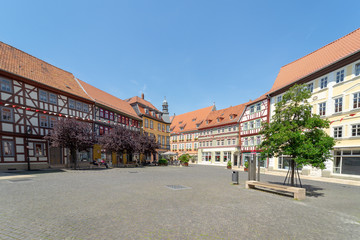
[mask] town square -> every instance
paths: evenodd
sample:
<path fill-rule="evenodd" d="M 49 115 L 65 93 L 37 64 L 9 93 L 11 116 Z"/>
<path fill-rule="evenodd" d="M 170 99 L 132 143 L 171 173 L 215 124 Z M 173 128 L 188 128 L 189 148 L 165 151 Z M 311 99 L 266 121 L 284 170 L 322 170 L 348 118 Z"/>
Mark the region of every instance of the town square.
<path fill-rule="evenodd" d="M 353 1 L 343 4 L 302 1 L 208 1 L 122 0 L 30 1 L 3 1 L 2 27 L 0 43 L 0 239 L 358 239 L 360 235 L 360 34 L 356 12 L 360 3 Z M 347 12 L 337 19 L 323 12 Z"/>

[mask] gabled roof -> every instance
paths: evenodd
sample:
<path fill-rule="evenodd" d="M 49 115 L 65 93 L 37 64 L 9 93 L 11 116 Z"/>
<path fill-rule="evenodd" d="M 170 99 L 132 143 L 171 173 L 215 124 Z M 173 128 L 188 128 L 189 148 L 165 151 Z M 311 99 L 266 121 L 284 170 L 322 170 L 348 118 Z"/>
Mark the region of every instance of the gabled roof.
<path fill-rule="evenodd" d="M 254 100 L 252 100 L 246 103 L 246 106 L 249 106 L 253 104 L 263 100 L 267 98 L 267 95 L 270 93 L 268 92 L 264 94 Z"/>
<path fill-rule="evenodd" d="M 114 96 L 95 87 L 83 81 L 79 80 L 78 80 L 81 85 L 89 96 L 97 103 L 115 110 L 130 116 L 139 120 L 141 120 L 140 119 L 132 107 L 129 103 Z"/>
<path fill-rule="evenodd" d="M 198 129 L 196 125 L 201 123 L 207 117 L 209 113 L 216 109 L 214 105 L 208 107 L 197 110 L 179 115 L 174 116 L 172 120 L 171 126 L 172 132 L 179 133 L 177 132 L 182 132 L 193 131 Z M 180 127 L 184 127 L 184 129 L 180 131 Z"/>
<path fill-rule="evenodd" d="M 17 75 L 22 77 L 47 86 L 72 94 L 85 99 L 91 100 L 87 95 L 82 89 L 76 80 L 72 73 L 65 71 L 50 64 L 2 42 L 0 42 L 0 69 L 6 72 Z"/>
<path fill-rule="evenodd" d="M 135 96 L 125 100 L 126 101 L 131 104 L 135 103 L 139 103 L 146 106 L 159 112 L 160 112 L 157 108 L 148 101 L 137 96 Z"/>
<path fill-rule="evenodd" d="M 241 105 L 234 106 L 227 108 L 211 112 L 206 118 L 199 129 L 203 129 L 208 128 L 225 125 L 238 122 L 245 108 L 246 104 L 239 104 Z"/>
<path fill-rule="evenodd" d="M 360 51 L 360 28 L 345 36 L 301 58 L 282 67 L 270 91 L 272 93 L 298 81 L 299 80 L 339 61 L 356 53 Z"/>

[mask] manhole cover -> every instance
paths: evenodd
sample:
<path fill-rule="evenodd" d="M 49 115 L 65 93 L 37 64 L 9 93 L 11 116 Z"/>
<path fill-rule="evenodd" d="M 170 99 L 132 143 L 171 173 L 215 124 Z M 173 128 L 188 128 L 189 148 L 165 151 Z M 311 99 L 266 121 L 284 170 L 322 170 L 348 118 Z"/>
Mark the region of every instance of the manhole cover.
<path fill-rule="evenodd" d="M 23 178 L 21 179 L 15 179 L 9 180 L 7 181 L 14 182 L 19 182 L 30 181 L 33 179 Z"/>
<path fill-rule="evenodd" d="M 180 185 L 166 185 L 166 187 L 171 189 L 174 190 L 179 190 L 190 189 L 192 188 Z"/>

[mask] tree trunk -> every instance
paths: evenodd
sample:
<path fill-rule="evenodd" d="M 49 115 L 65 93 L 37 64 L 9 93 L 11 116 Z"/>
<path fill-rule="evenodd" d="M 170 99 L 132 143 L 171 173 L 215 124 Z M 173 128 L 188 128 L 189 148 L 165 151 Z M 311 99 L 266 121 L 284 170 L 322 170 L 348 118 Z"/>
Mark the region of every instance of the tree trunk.
<path fill-rule="evenodd" d="M 71 159 L 74 165 L 74 169 L 77 169 L 77 157 L 76 150 L 74 149 L 70 149 L 70 151 Z"/>
<path fill-rule="evenodd" d="M 294 182 L 295 172 L 295 162 L 292 158 L 291 163 L 291 186 L 294 186 Z"/>

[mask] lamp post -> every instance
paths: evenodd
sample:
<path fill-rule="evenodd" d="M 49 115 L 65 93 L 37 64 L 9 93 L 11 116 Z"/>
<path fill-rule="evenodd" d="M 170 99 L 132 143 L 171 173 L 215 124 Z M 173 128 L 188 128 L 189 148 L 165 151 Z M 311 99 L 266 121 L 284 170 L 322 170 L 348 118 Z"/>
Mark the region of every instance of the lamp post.
<path fill-rule="evenodd" d="M 31 169 L 30 164 L 29 149 L 30 148 L 28 138 L 29 136 L 32 132 L 32 130 L 30 126 L 27 126 L 26 131 L 26 143 L 27 153 L 27 157 L 28 171 L 32 170 Z"/>

